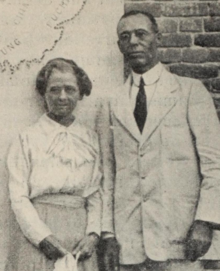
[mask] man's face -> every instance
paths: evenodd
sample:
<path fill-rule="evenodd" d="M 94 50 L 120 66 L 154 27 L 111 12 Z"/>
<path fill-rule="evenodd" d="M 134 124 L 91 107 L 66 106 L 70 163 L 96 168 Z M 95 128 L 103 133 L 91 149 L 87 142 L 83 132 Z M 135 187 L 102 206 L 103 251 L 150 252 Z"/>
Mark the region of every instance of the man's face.
<path fill-rule="evenodd" d="M 119 48 L 122 53 L 128 60 L 133 70 L 138 73 L 142 73 L 148 70 L 154 66 L 158 62 L 157 55 L 157 47 L 159 39 L 159 34 L 154 32 L 152 27 L 152 23 L 147 16 L 140 14 L 132 15 L 122 19 L 119 22 L 117 30 L 119 39 L 118 42 Z"/>

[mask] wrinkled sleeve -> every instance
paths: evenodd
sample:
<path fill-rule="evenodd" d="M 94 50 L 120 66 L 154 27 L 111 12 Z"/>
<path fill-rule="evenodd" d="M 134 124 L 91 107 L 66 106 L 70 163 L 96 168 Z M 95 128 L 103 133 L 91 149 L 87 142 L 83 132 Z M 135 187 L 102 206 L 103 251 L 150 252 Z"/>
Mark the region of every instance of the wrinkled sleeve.
<path fill-rule="evenodd" d="M 192 87 L 189 101 L 188 114 L 190 126 L 195 139 L 195 144 L 198 156 L 201 175 L 202 176 L 200 196 L 195 219 L 220 224 L 220 153 L 220 126 L 212 98 L 201 82 L 197 81 Z"/>
<path fill-rule="evenodd" d="M 29 187 L 28 182 L 31 170 L 31 155 L 30 151 L 28 147 L 28 135 L 22 137 L 21 134 L 15 141 L 10 148 L 7 161 L 7 165 L 9 173 L 9 189 L 12 208 L 15 214 L 18 223 L 24 235 L 28 238 L 30 242 L 36 246 L 45 238 L 51 234 L 52 234 L 50 230 L 41 219 L 40 219 L 36 210 L 30 201 L 29 194 L 31 187 Z"/>
<path fill-rule="evenodd" d="M 99 235 L 100 235 L 101 231 L 101 212 L 102 206 L 100 194 L 100 191 L 97 191 L 95 192 L 87 198 L 87 209 L 88 215 L 86 233 L 88 234 L 93 232 Z"/>
<path fill-rule="evenodd" d="M 99 142 L 100 145 L 101 163 L 102 172 L 103 176 L 101 188 L 101 192 L 103 204 L 102 219 L 102 232 L 110 233 L 114 233 L 114 217 L 113 213 L 114 203 L 113 197 L 114 191 L 115 165 L 113 150 L 113 136 L 111 127 L 110 104 L 110 98 L 104 98 L 99 101 L 99 108 L 97 116 L 96 126 L 96 130 L 98 134 Z"/>
<path fill-rule="evenodd" d="M 100 155 L 98 141 L 96 133 L 92 133 L 91 138 L 92 145 L 94 146 L 95 156 L 95 162 L 92 175 L 91 182 L 90 182 L 88 187 L 87 188 L 84 192 L 84 197 L 86 197 L 87 217 L 87 224 L 86 233 L 88 234 L 94 232 L 100 235 L 101 229 L 101 222 L 102 206 L 102 202 L 100 192 L 100 184 L 102 176 L 100 168 Z"/>

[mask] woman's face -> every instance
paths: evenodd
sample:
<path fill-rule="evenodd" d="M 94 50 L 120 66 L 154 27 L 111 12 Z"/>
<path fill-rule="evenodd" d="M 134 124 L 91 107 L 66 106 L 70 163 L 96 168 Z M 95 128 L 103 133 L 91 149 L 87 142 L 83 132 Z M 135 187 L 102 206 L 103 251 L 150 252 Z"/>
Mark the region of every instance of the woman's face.
<path fill-rule="evenodd" d="M 49 112 L 59 118 L 67 118 L 72 116 L 72 113 L 76 106 L 78 101 L 82 99 L 78 85 L 76 76 L 69 70 L 63 72 L 56 69 L 54 69 L 51 74 L 48 81 L 45 95 L 45 99 Z"/>

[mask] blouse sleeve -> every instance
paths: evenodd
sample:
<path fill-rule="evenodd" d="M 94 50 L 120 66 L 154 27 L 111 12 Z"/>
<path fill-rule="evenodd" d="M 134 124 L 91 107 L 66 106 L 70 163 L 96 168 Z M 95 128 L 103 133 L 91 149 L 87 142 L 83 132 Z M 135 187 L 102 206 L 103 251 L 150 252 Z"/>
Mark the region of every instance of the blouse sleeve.
<path fill-rule="evenodd" d="M 102 202 L 100 192 L 100 186 L 102 175 L 100 169 L 100 161 L 99 148 L 98 141 L 96 133 L 93 137 L 93 144 L 96 151 L 96 155 L 94 167 L 92 176 L 90 184 L 84 192 L 84 197 L 86 197 L 87 207 L 87 215 L 88 213 L 87 226 L 86 233 L 88 234 L 94 232 L 100 235 L 101 231 L 101 220 L 102 206 Z"/>
<path fill-rule="evenodd" d="M 12 208 L 15 214 L 17 220 L 23 233 L 29 240 L 32 243 L 37 247 L 41 241 L 48 236 L 52 234 L 50 230 L 46 225 L 39 217 L 37 212 L 30 200 L 29 195 L 30 188 L 28 185 L 28 181 L 31 170 L 30 155 L 30 151 L 28 147 L 28 143 L 27 136 L 22 138 L 21 134 L 18 139 L 13 143 L 10 149 L 7 161 L 7 163 L 9 174 L 9 189 Z"/>
<path fill-rule="evenodd" d="M 87 198 L 87 209 L 88 215 L 86 233 L 88 234 L 93 232 L 99 235 L 100 235 L 101 231 L 101 213 L 102 207 L 101 209 L 102 204 L 101 201 L 100 192 L 98 191 L 94 193 Z"/>

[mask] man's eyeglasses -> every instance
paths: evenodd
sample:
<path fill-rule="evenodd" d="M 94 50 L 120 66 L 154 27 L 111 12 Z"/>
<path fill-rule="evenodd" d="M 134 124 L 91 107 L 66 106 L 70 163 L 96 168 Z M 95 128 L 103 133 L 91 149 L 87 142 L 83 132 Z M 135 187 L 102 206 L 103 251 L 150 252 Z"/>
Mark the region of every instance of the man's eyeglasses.
<path fill-rule="evenodd" d="M 156 33 L 152 32 L 151 33 L 141 29 L 137 29 L 139 30 L 130 31 L 132 32 L 126 31 L 124 32 L 119 35 L 119 41 L 123 43 L 125 43 L 130 42 L 132 34 L 133 32 L 137 38 L 141 40 L 145 40 L 148 37 L 153 34 L 154 34 Z"/>

